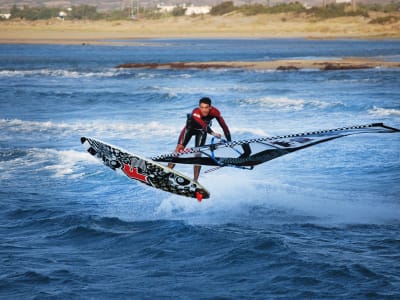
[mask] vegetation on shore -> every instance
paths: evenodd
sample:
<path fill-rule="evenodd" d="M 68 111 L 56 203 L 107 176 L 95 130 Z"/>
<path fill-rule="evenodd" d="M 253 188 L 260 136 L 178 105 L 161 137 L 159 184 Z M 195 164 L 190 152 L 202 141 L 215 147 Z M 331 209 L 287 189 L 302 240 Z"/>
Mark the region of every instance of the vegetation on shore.
<path fill-rule="evenodd" d="M 46 43 L 79 44 L 109 44 L 109 40 L 124 40 L 142 38 L 238 38 L 242 37 L 267 38 L 314 38 L 318 39 L 337 38 L 400 38 L 400 4 L 378 5 L 368 6 L 368 10 L 363 6 L 358 6 L 357 10 L 353 11 L 350 5 L 337 5 L 311 9 L 307 10 L 297 3 L 267 7 L 254 4 L 235 7 L 232 2 L 225 2 L 213 7 L 212 13 L 204 15 L 181 16 L 184 11 L 181 7 L 166 15 L 151 9 L 135 11 L 136 22 L 127 16 L 132 16 L 132 11 L 124 10 L 113 12 L 97 12 L 96 8 L 84 5 L 67 10 L 68 16 L 62 21 L 52 16 L 59 14 L 60 9 L 52 9 L 52 14 L 46 14 L 38 8 L 31 11 L 36 13 L 29 18 L 24 15 L 19 15 L 15 12 L 14 18 L 0 23 L 0 43 Z M 28 13 L 29 9 L 25 8 L 23 13 Z"/>
<path fill-rule="evenodd" d="M 268 6 L 261 4 L 248 4 L 239 6 L 235 6 L 232 1 L 226 1 L 212 7 L 210 14 L 216 16 L 220 16 L 232 13 L 238 13 L 247 16 L 252 16 L 262 14 L 269 14 L 288 13 L 301 14 L 318 19 L 324 19 L 351 16 L 358 16 L 369 17 L 370 12 L 395 13 L 399 13 L 400 9 L 400 3 L 364 5 L 358 5 L 356 10 L 352 9 L 351 5 L 345 4 L 332 4 L 322 7 L 313 7 L 308 9 L 298 2 L 279 4 L 272 6 Z M 113 11 L 99 12 L 96 7 L 88 5 L 72 6 L 65 18 L 71 20 L 123 20 L 132 16 L 132 11 L 128 8 Z M 26 6 L 19 8 L 14 5 L 10 11 L 12 19 L 37 20 L 44 20 L 58 17 L 63 8 L 45 7 L 30 7 Z M 135 12 L 139 17 L 147 19 L 157 19 L 172 16 L 181 16 L 185 14 L 185 8 L 177 6 L 171 13 L 161 13 L 155 8 L 145 10 L 142 8 Z M 371 22 L 374 24 L 393 22 L 393 18 L 381 19 Z"/>
<path fill-rule="evenodd" d="M 224 15 L 235 12 L 241 13 L 246 16 L 249 16 L 261 14 L 268 14 L 289 13 L 302 14 L 319 19 L 325 19 L 352 16 L 360 16 L 368 18 L 371 12 L 394 13 L 398 13 L 400 10 L 400 3 L 393 3 L 384 5 L 380 4 L 366 5 L 358 5 L 354 11 L 350 5 L 345 3 L 339 4 L 334 4 L 318 7 L 307 8 L 298 2 L 286 3 L 278 4 L 274 6 L 267 6 L 260 4 L 248 4 L 236 7 L 232 1 L 225 1 L 211 8 L 210 14 L 215 16 Z M 383 23 L 389 20 L 383 19 L 371 23 Z"/>

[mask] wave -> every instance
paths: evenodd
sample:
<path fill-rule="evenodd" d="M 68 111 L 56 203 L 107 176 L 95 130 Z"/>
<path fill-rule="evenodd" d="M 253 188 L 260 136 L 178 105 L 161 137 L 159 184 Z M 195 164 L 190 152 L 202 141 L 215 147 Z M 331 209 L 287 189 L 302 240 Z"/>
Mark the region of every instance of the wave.
<path fill-rule="evenodd" d="M 234 222 L 238 222 L 252 226 L 257 226 L 259 222 L 267 222 L 271 224 L 317 224 L 330 228 L 343 224 L 386 224 L 398 221 L 399 215 L 398 211 L 399 205 L 395 202 L 384 203 L 375 197 L 359 201 L 350 198 L 351 193 L 338 193 L 335 188 L 331 190 L 323 188 L 319 189 L 304 182 L 295 186 L 288 183 L 283 179 L 267 176 L 261 167 L 250 172 L 241 170 L 229 169 L 229 172 L 215 172 L 207 174 L 202 174 L 201 181 L 211 192 L 212 198 L 205 200 L 200 204 L 195 201 L 189 201 L 177 196 L 171 196 L 162 200 L 156 211 L 156 215 L 164 219 L 182 219 L 192 224 L 216 224 Z"/>
<path fill-rule="evenodd" d="M 240 103 L 241 106 L 256 106 L 260 107 L 265 110 L 278 111 L 299 111 L 303 110 L 308 107 L 323 109 L 333 106 L 339 105 L 343 105 L 343 103 L 337 102 L 333 103 L 329 103 L 324 101 L 316 100 L 292 99 L 285 97 L 261 97 L 263 98 L 241 100 Z"/>
<path fill-rule="evenodd" d="M 44 77 L 51 77 L 74 78 L 72 79 L 81 78 L 100 78 L 123 77 L 128 76 L 137 78 L 142 79 L 150 79 L 163 76 L 163 74 L 159 74 L 152 72 L 138 72 L 135 70 L 131 70 L 111 68 L 95 71 L 83 71 L 60 69 L 46 69 L 24 70 L 0 70 L 0 77 L 37 77 L 35 76 Z M 185 78 L 190 78 L 190 74 L 181 74 L 176 77 Z"/>
<path fill-rule="evenodd" d="M 392 116 L 400 116 L 400 110 L 398 109 L 394 109 L 382 108 L 374 106 L 372 109 L 368 110 L 368 113 L 372 115 L 381 117 Z"/>
<path fill-rule="evenodd" d="M 64 232 L 59 236 L 52 236 L 52 238 L 64 238 L 70 240 L 70 239 L 80 241 L 88 241 L 95 240 L 101 238 L 102 240 L 120 236 L 120 234 L 112 231 L 109 231 L 99 227 L 97 228 L 91 226 L 77 225 Z"/>
<path fill-rule="evenodd" d="M 264 137 L 269 135 L 264 130 L 259 128 L 241 127 L 230 127 L 230 131 L 236 135 L 246 135 L 250 134 L 252 136 L 262 136 Z"/>
<path fill-rule="evenodd" d="M 98 136 L 115 137 L 147 137 L 150 131 L 152 136 L 163 136 L 172 134 L 177 135 L 179 132 L 180 128 L 166 125 L 155 121 L 141 123 L 117 122 L 107 120 L 86 122 L 73 122 L 69 123 L 63 122 L 58 123 L 51 121 L 28 121 L 17 119 L 0 119 L 0 128 L 2 132 L 0 135 L 5 135 L 7 131 L 11 135 L 14 133 L 24 133 L 26 134 L 35 133 L 35 137 L 31 138 L 37 138 L 37 135 L 46 134 L 69 135 L 79 133 L 82 135 L 95 134 Z"/>
<path fill-rule="evenodd" d="M 23 283 L 38 284 L 47 284 L 51 281 L 50 277 L 42 273 L 34 271 L 26 271 L 25 273 L 19 274 L 14 275 L 12 279 L 17 282 Z"/>
<path fill-rule="evenodd" d="M 24 77 L 37 76 L 60 77 L 72 78 L 91 77 L 111 77 L 126 73 L 126 72 L 122 71 L 118 69 L 109 68 L 98 72 L 66 70 L 64 69 L 45 69 L 23 70 L 0 70 L 0 77 Z"/>
<path fill-rule="evenodd" d="M 189 79 L 193 77 L 193 73 L 189 70 L 170 70 L 166 69 L 166 70 L 151 69 L 147 70 L 133 69 L 118 69 L 117 76 L 121 76 L 134 77 L 134 78 L 147 80 L 148 79 L 164 79 L 166 76 L 171 79 Z"/>
<path fill-rule="evenodd" d="M 95 136 L 103 138 L 117 138 L 121 139 L 126 138 L 148 138 L 151 132 L 151 137 L 171 137 L 176 138 L 182 128 L 182 125 L 177 126 L 167 125 L 154 121 L 140 123 L 118 122 L 106 120 L 100 120 L 83 123 L 81 121 L 68 123 L 66 122 L 40 121 L 28 121 L 17 119 L 0 119 L 0 138 L 6 139 L 7 137 L 14 139 L 16 133 L 23 134 L 25 139 L 37 139 L 41 134 L 47 136 L 69 136 L 78 134 L 82 135 Z M 232 127 L 230 132 L 238 134 L 244 134 L 246 133 L 259 136 L 266 136 L 267 134 L 261 129 L 245 127 Z"/>
<path fill-rule="evenodd" d="M 69 150 L 58 150 L 48 149 L 44 151 L 47 152 L 49 156 L 44 158 L 48 162 L 49 157 L 54 159 L 51 159 L 52 164 L 43 167 L 43 170 L 47 170 L 52 172 L 54 177 L 63 177 L 67 176 L 71 178 L 78 178 L 84 176 L 85 174 L 82 170 L 82 164 L 93 164 L 97 163 L 96 159 L 85 152 L 81 151 Z"/>
<path fill-rule="evenodd" d="M 148 90 L 152 91 L 163 92 L 167 94 L 175 97 L 179 94 L 190 95 L 214 94 L 232 91 L 235 92 L 240 92 L 249 91 L 249 88 L 244 88 L 236 86 L 233 86 L 229 84 L 220 84 L 215 86 L 196 84 L 198 85 L 188 86 L 186 84 L 181 86 L 167 86 L 153 85 L 146 88 Z"/>
<path fill-rule="evenodd" d="M 107 68 L 100 70 L 87 70 L 89 71 L 81 70 L 53 69 L 44 68 L 46 69 L 18 70 L 0 70 L 0 77 L 51 77 L 74 78 L 72 79 L 81 78 L 101 78 L 124 77 L 133 77 L 139 79 L 149 79 L 160 78 L 165 76 L 164 70 L 148 70 L 148 72 L 144 72 L 143 70 L 127 69 Z M 174 78 L 189 79 L 193 75 L 186 72 L 184 73 L 179 73 L 169 74 L 168 77 Z"/>
<path fill-rule="evenodd" d="M 2 180 L 14 178 L 18 172 L 24 173 L 29 172 L 50 172 L 52 177 L 68 177 L 72 179 L 81 177 L 85 175 L 82 169 L 84 164 L 93 164 L 98 163 L 96 159 L 83 151 L 46 149 L 34 148 L 23 151 L 18 149 L 13 150 L 19 154 L 13 158 L 5 160 L 0 160 L 0 169 L 3 171 L 0 173 L 0 177 Z M 14 152 L 9 149 L 8 148 L 7 152 L 11 153 Z"/>

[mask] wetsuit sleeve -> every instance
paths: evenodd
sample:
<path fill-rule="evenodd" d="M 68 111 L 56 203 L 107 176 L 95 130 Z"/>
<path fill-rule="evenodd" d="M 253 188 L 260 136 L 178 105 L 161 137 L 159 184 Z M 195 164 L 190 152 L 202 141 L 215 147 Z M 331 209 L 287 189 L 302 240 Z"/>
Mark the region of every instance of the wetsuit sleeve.
<path fill-rule="evenodd" d="M 224 132 L 224 134 L 226 138 L 230 143 L 231 140 L 231 135 L 228 127 L 225 122 L 225 121 L 221 115 L 217 120 Z"/>
<path fill-rule="evenodd" d="M 228 127 L 224 119 L 219 111 L 220 110 L 214 109 L 214 116 L 217 120 L 219 124 L 223 130 L 225 136 L 228 141 L 231 141 L 231 135 Z"/>
<path fill-rule="evenodd" d="M 184 140 L 186 129 L 186 127 L 184 127 L 181 131 L 181 132 L 178 139 L 178 144 L 180 144 L 185 146 L 187 145 L 184 145 Z"/>

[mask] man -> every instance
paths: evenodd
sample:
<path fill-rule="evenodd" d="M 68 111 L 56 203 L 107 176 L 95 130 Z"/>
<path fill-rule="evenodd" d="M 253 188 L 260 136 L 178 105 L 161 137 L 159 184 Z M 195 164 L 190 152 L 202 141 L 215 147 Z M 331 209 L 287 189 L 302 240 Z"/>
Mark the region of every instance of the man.
<path fill-rule="evenodd" d="M 221 138 L 221 134 L 214 132 L 211 128 L 211 120 L 216 118 L 219 124 L 223 130 L 225 137 L 227 141 L 231 141 L 231 137 L 229 129 L 220 113 L 218 109 L 211 105 L 211 99 L 207 97 L 199 99 L 199 107 L 195 108 L 190 115 L 188 113 L 188 118 L 185 126 L 182 130 L 179 137 L 177 146 L 175 151 L 180 152 L 185 149 L 192 136 L 195 136 L 195 145 L 196 147 L 204 145 L 206 141 L 207 133 L 208 133 L 216 137 Z M 194 181 L 197 181 L 201 170 L 201 166 L 195 164 L 194 169 Z M 170 168 L 174 168 L 175 164 L 169 162 L 168 167 Z"/>

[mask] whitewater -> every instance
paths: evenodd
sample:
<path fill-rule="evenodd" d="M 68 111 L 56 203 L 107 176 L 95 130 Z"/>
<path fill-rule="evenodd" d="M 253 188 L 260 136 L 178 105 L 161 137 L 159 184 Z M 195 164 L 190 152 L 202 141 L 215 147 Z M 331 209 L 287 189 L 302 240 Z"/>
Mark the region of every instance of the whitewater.
<path fill-rule="evenodd" d="M 162 192 L 132 181 L 108 169 L 86 152 L 80 143 L 80 136 L 94 137 L 147 158 L 172 151 L 188 114 L 203 96 L 210 97 L 225 119 L 235 140 L 297 133 L 380 122 L 400 129 L 400 69 L 267 71 L 239 69 L 198 70 L 146 69 L 116 69 L 117 64 L 133 62 L 220 61 L 256 61 L 280 59 L 336 59 L 342 57 L 373 57 L 386 60 L 399 60 L 400 42 L 395 40 L 367 40 L 239 39 L 150 40 L 130 46 L 54 45 L 0 45 L 0 269 L 0 298 L 9 299 L 75 298 L 222 299 L 304 298 L 309 299 L 398 299 L 400 295 L 400 150 L 400 134 L 369 134 L 341 138 L 287 155 L 249 170 L 224 168 L 201 175 L 200 181 L 212 194 L 200 203 L 195 200 Z M 176 169 L 192 176 L 192 167 L 181 165 Z M 215 121 L 212 129 L 222 132 Z"/>

